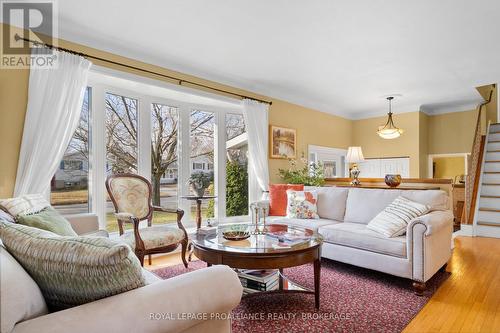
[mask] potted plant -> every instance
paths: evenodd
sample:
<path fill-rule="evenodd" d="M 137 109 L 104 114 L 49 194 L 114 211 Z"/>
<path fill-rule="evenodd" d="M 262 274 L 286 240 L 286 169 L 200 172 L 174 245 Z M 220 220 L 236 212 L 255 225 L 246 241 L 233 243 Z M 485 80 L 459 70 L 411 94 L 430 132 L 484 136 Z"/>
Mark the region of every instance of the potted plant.
<path fill-rule="evenodd" d="M 308 162 L 306 159 L 302 158 L 301 160 L 304 167 L 297 167 L 297 161 L 293 159 L 289 159 L 290 167 L 287 169 L 279 169 L 279 176 L 285 183 L 290 184 L 303 184 L 307 186 L 323 186 L 325 182 L 324 175 L 324 171 L 323 167 L 321 163 Z"/>
<path fill-rule="evenodd" d="M 204 194 L 206 189 L 207 189 L 211 182 L 211 178 L 209 174 L 199 171 L 192 173 L 188 180 L 188 186 L 189 184 L 191 190 L 195 195 L 199 197 L 203 197 Z"/>

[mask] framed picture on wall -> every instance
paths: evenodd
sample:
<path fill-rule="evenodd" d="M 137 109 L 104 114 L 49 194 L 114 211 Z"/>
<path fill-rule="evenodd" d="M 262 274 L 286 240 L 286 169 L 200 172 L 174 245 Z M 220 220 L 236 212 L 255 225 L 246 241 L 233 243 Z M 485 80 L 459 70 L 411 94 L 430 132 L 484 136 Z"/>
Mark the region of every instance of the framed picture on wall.
<path fill-rule="evenodd" d="M 270 158 L 279 158 L 283 159 L 288 158 L 296 158 L 296 151 L 297 143 L 296 130 L 288 128 L 270 125 L 270 147 L 271 145 L 270 154 Z"/>

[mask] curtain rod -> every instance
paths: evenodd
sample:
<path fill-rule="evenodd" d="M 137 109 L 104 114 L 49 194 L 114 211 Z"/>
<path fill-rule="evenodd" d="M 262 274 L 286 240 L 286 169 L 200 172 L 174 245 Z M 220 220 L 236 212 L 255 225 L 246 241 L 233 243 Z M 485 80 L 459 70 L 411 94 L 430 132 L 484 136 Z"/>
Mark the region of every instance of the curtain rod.
<path fill-rule="evenodd" d="M 186 83 L 190 85 L 199 87 L 222 93 L 231 95 L 236 96 L 243 99 L 248 99 L 272 105 L 272 101 L 268 101 L 259 99 L 217 88 L 187 80 L 164 74 L 157 72 L 134 66 L 107 59 L 100 57 L 87 54 L 69 49 L 28 39 L 20 36 L 16 33 L 14 37 L 16 41 L 22 40 L 26 42 L 34 44 L 36 46 L 41 46 L 62 51 L 80 56 L 97 60 L 120 66 L 166 78 L 170 80 L 178 81 L 178 85 L 182 85 Z"/>

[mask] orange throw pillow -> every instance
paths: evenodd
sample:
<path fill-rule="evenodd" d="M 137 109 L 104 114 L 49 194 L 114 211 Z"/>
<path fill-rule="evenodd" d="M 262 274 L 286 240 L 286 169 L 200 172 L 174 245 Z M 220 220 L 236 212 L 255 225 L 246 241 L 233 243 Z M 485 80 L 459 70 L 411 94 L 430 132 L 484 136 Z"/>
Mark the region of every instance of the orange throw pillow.
<path fill-rule="evenodd" d="M 270 204 L 269 215 L 274 216 L 286 216 L 287 202 L 287 195 L 286 190 L 304 191 L 304 185 L 300 184 L 269 184 L 269 198 Z"/>

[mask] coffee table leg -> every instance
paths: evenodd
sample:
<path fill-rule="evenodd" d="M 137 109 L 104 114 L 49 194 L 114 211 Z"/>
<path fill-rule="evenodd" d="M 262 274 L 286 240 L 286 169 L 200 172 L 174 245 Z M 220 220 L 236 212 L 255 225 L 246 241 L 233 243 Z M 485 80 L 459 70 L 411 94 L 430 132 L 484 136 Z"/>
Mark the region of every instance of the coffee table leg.
<path fill-rule="evenodd" d="M 281 268 L 279 268 L 279 290 L 283 290 L 283 269 Z"/>
<path fill-rule="evenodd" d="M 314 261 L 314 288 L 315 302 L 315 306 L 318 310 L 319 309 L 320 305 L 320 279 L 321 263 L 320 259 L 318 259 Z"/>

